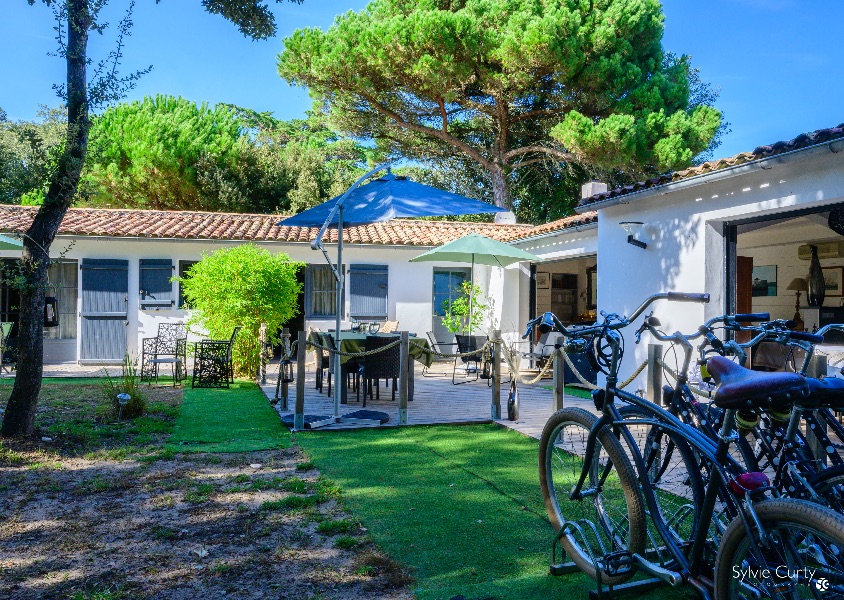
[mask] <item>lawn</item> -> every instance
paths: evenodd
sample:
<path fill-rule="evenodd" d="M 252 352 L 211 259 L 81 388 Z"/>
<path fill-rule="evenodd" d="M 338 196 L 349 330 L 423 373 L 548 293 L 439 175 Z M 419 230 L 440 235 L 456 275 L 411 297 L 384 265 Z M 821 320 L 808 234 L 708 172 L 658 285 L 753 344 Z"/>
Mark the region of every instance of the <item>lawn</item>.
<path fill-rule="evenodd" d="M 460 595 L 472 598 L 518 598 L 522 600 L 556 598 L 583 598 L 594 585 L 580 573 L 557 578 L 548 575 L 552 531 L 540 496 L 537 469 L 537 441 L 494 425 L 421 427 L 296 434 L 296 439 L 323 474 L 342 488 L 347 508 L 360 519 L 380 548 L 410 566 L 417 579 L 416 595 L 422 600 L 447 599 Z M 678 593 L 662 590 L 648 594 L 655 599 L 678 597 Z"/>
<path fill-rule="evenodd" d="M 195 405 L 195 410 L 182 410 L 182 388 L 144 386 L 149 408 L 147 415 L 118 423 L 97 382 L 48 382 L 42 388 L 36 420 L 36 435 L 26 440 L 0 440 L 0 598 L 69 598 L 75 600 L 105 600 L 153 598 L 242 598 L 245 590 L 259 591 L 265 597 L 298 599 L 313 598 L 406 598 L 407 575 L 401 565 L 380 553 L 356 518 L 338 502 L 340 490 L 308 463 L 275 416 L 271 447 L 283 439 L 288 447 L 245 452 L 213 453 L 195 451 L 205 443 L 223 448 L 229 437 L 219 435 L 186 453 L 167 441 L 174 429 L 185 434 L 200 430 L 206 417 L 211 431 L 223 430 L 227 418 L 253 447 L 268 445 L 267 413 L 276 414 L 253 384 L 240 384 L 229 390 L 184 390 L 185 398 Z M 258 425 L 250 430 L 243 422 L 252 420 Z M 191 423 L 181 424 L 187 414 Z"/>
<path fill-rule="evenodd" d="M 185 389 L 180 413 L 169 441 L 171 448 L 181 451 L 208 452 L 245 452 L 290 447 L 291 437 L 287 429 L 282 426 L 278 415 L 269 404 L 266 397 L 254 383 L 246 381 L 237 381 L 228 389 Z"/>

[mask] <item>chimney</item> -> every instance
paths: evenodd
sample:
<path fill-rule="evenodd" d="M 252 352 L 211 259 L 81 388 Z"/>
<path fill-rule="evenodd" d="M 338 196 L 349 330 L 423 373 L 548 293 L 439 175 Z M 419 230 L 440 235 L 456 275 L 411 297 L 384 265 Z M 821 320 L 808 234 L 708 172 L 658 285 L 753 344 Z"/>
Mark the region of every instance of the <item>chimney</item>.
<path fill-rule="evenodd" d="M 597 194 L 606 193 L 608 190 L 608 186 L 606 183 L 594 180 L 592 180 L 582 185 L 581 190 L 581 198 L 584 199 L 591 197 Z"/>
<path fill-rule="evenodd" d="M 504 212 L 495 213 L 494 222 L 498 224 L 516 224 L 516 216 L 512 211 L 508 211 Z"/>

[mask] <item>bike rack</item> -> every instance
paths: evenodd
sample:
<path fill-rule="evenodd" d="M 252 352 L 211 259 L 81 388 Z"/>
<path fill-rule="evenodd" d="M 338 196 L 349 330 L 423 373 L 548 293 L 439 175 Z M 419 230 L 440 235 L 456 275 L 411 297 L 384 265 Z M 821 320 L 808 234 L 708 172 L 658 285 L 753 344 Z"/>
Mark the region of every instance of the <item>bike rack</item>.
<path fill-rule="evenodd" d="M 551 562 L 549 573 L 553 576 L 560 576 L 581 571 L 575 563 L 566 560 L 567 556 L 564 548 L 560 547 L 560 560 L 557 562 L 557 546 L 562 536 L 571 533 L 581 538 L 584 543 L 580 545 L 589 551 L 591 558 L 597 569 L 597 585 L 595 590 L 590 590 L 589 594 L 590 600 L 608 600 L 633 595 L 639 595 L 668 583 L 656 577 L 614 585 L 608 584 L 604 587 L 603 580 L 604 573 L 617 575 L 625 570 L 634 569 L 638 563 L 634 555 L 626 551 L 606 553 L 599 536 L 596 538 L 603 552 L 603 556 L 596 561 L 582 526 L 585 525 L 597 533 L 594 523 L 584 520 L 576 523 L 568 522 L 557 532 L 552 543 Z"/>

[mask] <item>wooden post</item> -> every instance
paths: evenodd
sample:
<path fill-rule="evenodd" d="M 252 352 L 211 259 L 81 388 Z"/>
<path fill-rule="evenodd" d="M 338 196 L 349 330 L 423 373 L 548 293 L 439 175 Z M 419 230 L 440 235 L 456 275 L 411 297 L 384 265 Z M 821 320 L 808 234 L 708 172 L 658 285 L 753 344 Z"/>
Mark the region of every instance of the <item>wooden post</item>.
<path fill-rule="evenodd" d="M 814 457 L 819 460 L 822 465 L 827 465 L 826 452 L 822 440 L 817 437 L 813 429 L 807 427 L 806 434 L 806 440 L 810 450 Z M 816 353 L 811 358 L 807 372 L 808 377 L 816 378 L 825 377 L 827 372 L 827 356 Z M 826 434 L 826 425 L 821 420 L 816 418 L 824 434 Z"/>
<path fill-rule="evenodd" d="M 297 345 L 297 365 L 296 394 L 294 416 L 294 431 L 300 431 L 304 429 L 304 406 L 305 384 L 305 372 L 307 341 L 307 333 L 304 331 L 299 331 Z"/>
<path fill-rule="evenodd" d="M 649 401 L 657 405 L 662 405 L 663 371 L 661 363 L 663 353 L 663 346 L 660 344 L 648 344 L 647 351 L 647 356 L 648 364 L 647 368 L 646 397 Z"/>
<path fill-rule="evenodd" d="M 407 420 L 408 398 L 409 388 L 408 383 L 409 375 L 409 334 L 407 330 L 400 333 L 400 372 L 399 395 L 399 425 L 407 425 Z"/>
<path fill-rule="evenodd" d="M 553 369 L 553 385 L 554 389 L 553 398 L 553 411 L 555 412 L 564 408 L 565 384 L 565 362 L 562 350 L 555 347 L 550 359 L 554 360 Z"/>
<path fill-rule="evenodd" d="M 492 331 L 492 340 L 493 344 L 492 353 L 492 382 L 491 419 L 496 420 L 501 420 L 501 368 L 500 364 L 501 360 L 501 331 L 497 329 Z"/>
<path fill-rule="evenodd" d="M 279 371 L 278 378 L 282 379 L 282 368 L 281 363 L 285 358 L 286 353 L 290 346 L 290 336 L 289 329 L 285 327 L 283 330 L 282 335 L 281 358 L 279 364 Z M 282 380 L 281 383 L 281 409 L 286 411 L 289 410 L 289 382 Z M 287 358 L 292 359 L 292 356 Z"/>
<path fill-rule="evenodd" d="M 260 325 L 259 336 L 260 358 L 260 366 L 258 376 L 261 385 L 266 385 L 266 373 L 267 353 L 266 349 L 267 339 L 267 324 L 263 323 Z"/>

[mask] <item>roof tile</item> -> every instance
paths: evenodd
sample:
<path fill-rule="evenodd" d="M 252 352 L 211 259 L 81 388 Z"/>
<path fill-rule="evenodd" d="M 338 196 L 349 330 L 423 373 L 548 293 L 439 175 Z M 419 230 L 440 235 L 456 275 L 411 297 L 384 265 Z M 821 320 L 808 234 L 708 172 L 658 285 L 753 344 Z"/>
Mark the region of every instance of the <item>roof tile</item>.
<path fill-rule="evenodd" d="M 600 202 L 635 192 L 700 175 L 785 153 L 844 137 L 844 122 L 836 127 L 819 130 L 799 135 L 792 140 L 776 142 L 772 144 L 758 147 L 751 152 L 743 152 L 731 157 L 721 158 L 679 171 L 669 173 L 637 183 L 594 195 L 580 200 L 579 207 L 585 208 Z"/>

